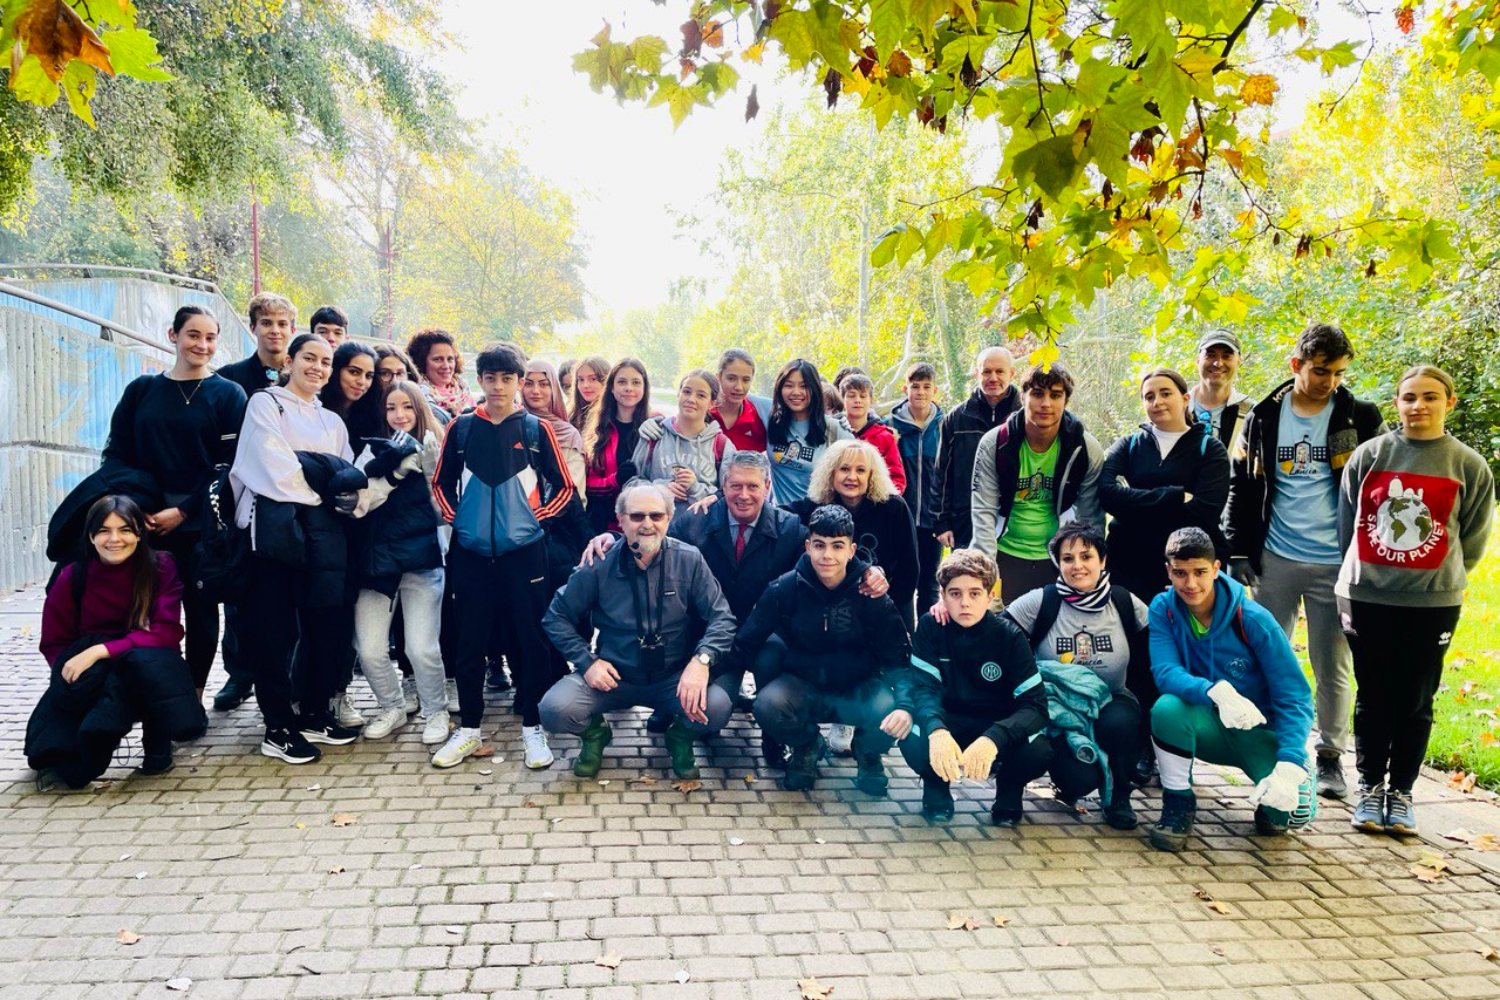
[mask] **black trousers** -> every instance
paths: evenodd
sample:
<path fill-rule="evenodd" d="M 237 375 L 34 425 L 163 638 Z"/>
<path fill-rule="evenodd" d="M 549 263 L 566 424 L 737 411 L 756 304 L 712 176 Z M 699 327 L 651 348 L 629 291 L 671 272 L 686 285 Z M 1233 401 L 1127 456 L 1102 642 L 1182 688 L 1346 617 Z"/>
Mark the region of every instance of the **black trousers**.
<path fill-rule="evenodd" d="M 828 722 L 855 726 L 854 749 L 856 755 L 881 754 L 890 749 L 895 740 L 878 727 L 896 706 L 895 698 L 888 684 L 880 678 L 871 678 L 845 692 L 828 692 L 792 674 L 782 674 L 759 689 L 753 707 L 753 714 L 765 735 L 788 747 L 799 748 L 810 746 L 818 738 L 817 725 Z"/>
<path fill-rule="evenodd" d="M 1037 560 L 1023 559 L 997 550 L 995 557 L 999 573 L 1001 600 L 1007 604 L 1024 594 L 1057 581 L 1058 569 L 1049 558 Z"/>
<path fill-rule="evenodd" d="M 918 619 L 931 608 L 938 598 L 937 570 L 942 558 L 942 548 L 933 530 L 918 526 L 916 530 L 917 544 L 918 578 L 915 613 Z"/>
<path fill-rule="evenodd" d="M 237 609 L 241 654 L 252 665 L 256 698 L 268 728 L 291 728 L 297 721 L 292 705 L 295 701 L 304 712 L 325 713 L 348 652 L 348 641 L 338 627 L 337 608 L 307 606 L 296 599 L 302 581 L 300 568 L 252 554 L 249 593 Z M 294 673 L 292 667 L 295 655 L 301 668 Z"/>
<path fill-rule="evenodd" d="M 153 540 L 156 549 L 170 553 L 184 586 L 182 602 L 185 634 L 185 658 L 197 689 L 205 687 L 218 647 L 220 634 L 218 605 L 204 597 L 195 585 L 196 567 L 195 547 L 200 539 L 199 532 L 179 529 Z"/>
<path fill-rule="evenodd" d="M 996 781 L 995 811 L 1018 816 L 1022 810 L 1022 798 L 1026 784 L 1046 773 L 1053 758 L 1052 744 L 1043 734 L 1034 739 L 1003 751 L 996 759 L 991 772 Z M 933 770 L 929 761 L 929 734 L 914 727 L 910 735 L 900 743 L 900 750 L 907 763 L 922 779 L 925 785 L 948 785 Z M 961 750 L 965 749 L 995 723 L 993 718 L 970 716 L 948 713 L 946 718 L 947 728 Z"/>
<path fill-rule="evenodd" d="M 1433 720 L 1433 700 L 1441 680 L 1444 662 L 1462 607 L 1402 607 L 1339 599 L 1341 617 L 1352 654 L 1356 688 L 1353 725 L 1357 768 L 1363 783 L 1372 787 L 1388 782 L 1390 789 L 1409 792 L 1413 787 L 1425 755 Z"/>
<path fill-rule="evenodd" d="M 510 623 L 508 650 L 514 653 L 509 663 L 516 692 L 516 705 L 524 726 L 540 725 L 538 706 L 545 693 L 561 675 L 556 672 L 556 661 L 540 624 L 550 599 L 546 539 L 497 557 L 480 556 L 455 544 L 448 553 L 448 581 L 455 600 L 456 624 L 456 674 L 462 727 L 478 728 L 483 720 L 485 671 L 498 617 L 505 616 Z"/>
<path fill-rule="evenodd" d="M 1143 750 L 1146 733 L 1145 718 L 1140 704 L 1130 692 L 1122 691 L 1114 695 L 1101 711 L 1094 727 L 1095 740 L 1108 759 L 1115 794 L 1128 793 L 1130 777 Z M 1049 771 L 1063 799 L 1074 801 L 1102 787 L 1103 770 L 1098 762 L 1088 763 L 1079 760 L 1064 737 L 1060 735 L 1051 737 L 1053 752 Z"/>

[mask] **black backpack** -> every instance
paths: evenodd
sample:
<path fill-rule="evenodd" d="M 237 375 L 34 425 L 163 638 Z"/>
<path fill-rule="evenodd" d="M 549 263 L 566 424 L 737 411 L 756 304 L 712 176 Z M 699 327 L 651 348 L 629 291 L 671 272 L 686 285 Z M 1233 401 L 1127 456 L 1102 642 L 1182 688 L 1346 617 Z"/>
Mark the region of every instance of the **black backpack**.
<path fill-rule="evenodd" d="M 251 543 L 248 530 L 239 528 L 235 520 L 235 506 L 228 467 L 221 466 L 217 477 L 209 487 L 207 503 L 200 539 L 194 550 L 194 572 L 191 584 L 198 592 L 215 603 L 234 604 L 243 599 L 248 589 Z"/>

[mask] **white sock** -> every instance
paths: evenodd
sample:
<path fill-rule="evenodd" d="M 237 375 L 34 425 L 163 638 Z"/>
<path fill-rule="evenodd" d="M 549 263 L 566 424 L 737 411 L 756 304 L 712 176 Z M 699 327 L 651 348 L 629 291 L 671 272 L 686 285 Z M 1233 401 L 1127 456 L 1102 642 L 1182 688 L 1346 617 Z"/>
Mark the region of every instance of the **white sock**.
<path fill-rule="evenodd" d="M 1191 791 L 1192 785 L 1191 775 L 1193 760 L 1176 753 L 1167 751 L 1152 742 L 1156 754 L 1159 777 L 1163 790 L 1184 792 Z"/>
<path fill-rule="evenodd" d="M 481 730 L 477 727 L 473 728 L 459 727 L 458 732 L 466 739 L 473 739 L 477 740 L 481 739 Z"/>

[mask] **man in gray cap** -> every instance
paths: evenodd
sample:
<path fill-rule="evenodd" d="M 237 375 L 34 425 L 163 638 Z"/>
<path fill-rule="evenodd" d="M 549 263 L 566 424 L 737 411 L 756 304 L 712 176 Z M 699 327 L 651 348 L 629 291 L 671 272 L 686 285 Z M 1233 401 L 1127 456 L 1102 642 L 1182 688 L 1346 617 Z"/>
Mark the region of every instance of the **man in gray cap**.
<path fill-rule="evenodd" d="M 1217 329 L 1202 334 L 1197 341 L 1196 362 L 1200 381 L 1188 391 L 1194 417 L 1210 425 L 1211 431 L 1228 449 L 1232 444 L 1239 422 L 1250 410 L 1253 402 L 1248 395 L 1235 389 L 1234 382 L 1241 364 L 1241 347 L 1237 336 L 1225 330 Z"/>

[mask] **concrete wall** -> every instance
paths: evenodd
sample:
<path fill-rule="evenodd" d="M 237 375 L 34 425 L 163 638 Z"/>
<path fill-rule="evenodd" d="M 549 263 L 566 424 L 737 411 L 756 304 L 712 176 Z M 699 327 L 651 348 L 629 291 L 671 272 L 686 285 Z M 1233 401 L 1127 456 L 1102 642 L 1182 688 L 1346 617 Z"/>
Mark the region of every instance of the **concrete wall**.
<path fill-rule="evenodd" d="M 47 523 L 53 510 L 70 489 L 97 467 L 114 407 L 129 381 L 141 374 L 163 370 L 171 359 L 139 344 L 103 342 L 96 328 L 81 330 L 53 311 L 24 308 L 14 299 L 0 295 L 0 594 L 45 579 L 51 569 L 45 557 Z M 96 299 L 94 312 L 113 319 L 112 310 Z M 229 358 L 241 356 L 232 346 Z"/>
<path fill-rule="evenodd" d="M 101 277 L 97 278 L 73 278 L 11 279 L 13 283 L 96 316 L 108 319 L 144 335 L 164 341 L 174 313 L 182 305 L 193 304 L 207 307 L 220 322 L 221 333 L 217 362 L 228 363 L 247 356 L 255 349 L 244 321 L 222 297 L 206 292 L 159 282 L 133 278 Z M 97 334 L 98 330 L 83 321 L 48 308 L 0 296 L 0 303 L 43 316 L 81 332 Z"/>

